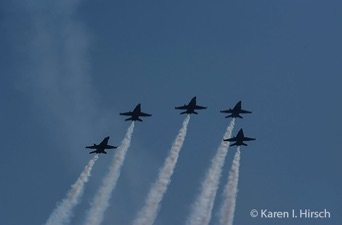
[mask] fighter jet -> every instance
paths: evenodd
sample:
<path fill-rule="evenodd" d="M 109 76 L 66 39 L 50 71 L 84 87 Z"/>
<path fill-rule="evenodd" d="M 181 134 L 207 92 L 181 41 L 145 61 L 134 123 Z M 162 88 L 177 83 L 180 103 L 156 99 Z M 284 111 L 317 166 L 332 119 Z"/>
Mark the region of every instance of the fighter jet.
<path fill-rule="evenodd" d="M 132 113 L 132 111 L 121 113 L 120 114 L 120 115 L 127 116 L 132 116 L 129 118 L 125 119 L 125 121 L 131 120 L 133 121 L 137 121 L 137 120 L 142 122 L 143 120 L 139 118 L 140 116 L 144 117 L 148 117 L 152 116 L 152 114 L 148 114 L 143 112 L 141 112 L 141 104 L 138 104 L 133 111 Z"/>
<path fill-rule="evenodd" d="M 186 110 L 186 111 L 179 113 L 182 114 L 198 114 L 198 113 L 194 111 L 196 110 L 200 110 L 208 108 L 207 107 L 196 105 L 196 97 L 193 97 L 189 103 L 188 105 L 184 104 L 184 106 L 175 107 L 175 109 Z"/>
<path fill-rule="evenodd" d="M 247 137 L 244 136 L 243 129 L 240 129 L 236 136 L 237 137 L 227 138 L 229 139 L 224 139 L 224 141 L 229 141 L 236 142 L 230 145 L 231 146 L 239 146 L 243 145 L 246 146 L 248 145 L 243 142 L 245 141 L 249 141 L 256 140 L 255 138 L 251 138 Z"/>
<path fill-rule="evenodd" d="M 242 113 L 240 114 L 253 113 L 250 111 L 248 111 L 241 109 L 241 101 L 239 101 L 234 107 L 233 109 L 223 110 L 219 112 L 224 113 L 232 113 L 224 118 L 226 118 L 230 117 L 237 118 L 235 117 L 244 118 L 238 114 Z"/>
<path fill-rule="evenodd" d="M 117 147 L 109 145 L 108 146 L 108 141 L 110 137 L 108 136 L 109 137 L 105 137 L 102 142 L 98 145 L 96 145 L 95 142 L 93 146 L 86 146 L 86 148 L 91 149 L 96 149 L 96 150 L 89 153 L 90 154 L 94 153 L 98 154 L 103 153 L 103 154 L 107 154 L 108 153 L 104 150 L 107 149 L 113 149 L 117 148 Z"/>

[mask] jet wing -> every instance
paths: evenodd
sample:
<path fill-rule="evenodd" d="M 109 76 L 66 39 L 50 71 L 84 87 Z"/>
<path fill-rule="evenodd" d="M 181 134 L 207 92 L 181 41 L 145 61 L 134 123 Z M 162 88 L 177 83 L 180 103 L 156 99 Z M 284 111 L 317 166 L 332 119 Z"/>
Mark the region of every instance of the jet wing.
<path fill-rule="evenodd" d="M 197 105 L 196 104 L 195 109 L 199 110 L 208 108 L 206 107 Z"/>
<path fill-rule="evenodd" d="M 185 105 L 183 106 L 175 107 L 175 109 L 187 110 L 188 108 L 189 107 Z"/>
<path fill-rule="evenodd" d="M 106 145 L 106 147 L 104 148 L 109 149 L 113 149 L 118 148 L 116 146 Z"/>
<path fill-rule="evenodd" d="M 84 148 L 93 149 L 97 149 L 97 146 L 87 146 Z"/>
<path fill-rule="evenodd" d="M 244 110 L 240 110 L 239 114 L 240 113 L 253 113 L 250 111 Z"/>
<path fill-rule="evenodd" d="M 235 112 L 231 109 L 227 109 L 229 110 L 225 110 L 219 111 L 222 113 L 231 113 Z"/>
<path fill-rule="evenodd" d="M 237 141 L 237 138 L 235 137 L 231 137 L 233 138 L 224 139 L 224 141 Z"/>
<path fill-rule="evenodd" d="M 139 116 L 148 117 L 152 116 L 152 114 L 150 114 L 141 112 L 140 111 Z"/>
<path fill-rule="evenodd" d="M 120 115 L 130 116 L 134 113 L 130 112 L 123 112 L 125 113 L 120 113 Z"/>
<path fill-rule="evenodd" d="M 243 140 L 244 141 L 248 141 L 257 140 L 254 138 L 244 137 Z"/>

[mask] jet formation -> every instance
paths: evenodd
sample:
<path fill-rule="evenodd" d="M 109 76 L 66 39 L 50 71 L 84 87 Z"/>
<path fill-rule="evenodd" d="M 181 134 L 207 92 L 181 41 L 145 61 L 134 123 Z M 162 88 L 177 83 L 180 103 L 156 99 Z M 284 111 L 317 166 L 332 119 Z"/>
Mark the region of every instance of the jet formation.
<path fill-rule="evenodd" d="M 151 117 L 152 114 L 145 113 L 141 111 L 141 104 L 138 104 L 133 111 L 125 112 L 119 114 L 125 116 L 129 116 L 129 118 L 126 118 L 125 121 L 138 121 L 142 122 L 143 120 L 139 117 Z M 196 101 L 196 96 L 191 99 L 189 103 L 182 106 L 175 107 L 175 109 L 180 110 L 186 110 L 179 114 L 199 114 L 194 110 L 200 110 L 207 109 L 207 107 L 198 105 Z M 224 117 L 229 119 L 229 117 L 236 118 L 244 118 L 239 114 L 249 114 L 253 112 L 242 109 L 240 100 L 233 108 L 234 109 L 229 108 L 228 110 L 221 110 L 220 113 L 227 113 L 231 114 Z M 229 138 L 223 141 L 236 142 L 229 145 L 231 146 L 248 146 L 243 141 L 251 141 L 256 140 L 255 138 L 245 137 L 242 129 L 241 128 L 235 137 Z M 93 146 L 86 146 L 86 148 L 91 149 L 97 149 L 89 153 L 90 154 L 94 153 L 101 154 L 99 153 L 107 154 L 106 149 L 113 149 L 118 147 L 108 145 L 109 136 L 104 138 L 104 140 L 98 145 L 94 144 Z"/>

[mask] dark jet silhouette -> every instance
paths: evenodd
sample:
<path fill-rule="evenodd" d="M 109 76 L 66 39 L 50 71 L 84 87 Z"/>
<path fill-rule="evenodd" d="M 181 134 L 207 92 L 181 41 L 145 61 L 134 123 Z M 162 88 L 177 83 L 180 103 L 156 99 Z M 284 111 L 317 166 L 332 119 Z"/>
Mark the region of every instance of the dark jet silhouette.
<path fill-rule="evenodd" d="M 248 111 L 241 109 L 241 101 L 239 101 L 234 107 L 233 109 L 223 110 L 219 112 L 224 113 L 232 113 L 224 118 L 226 118 L 230 117 L 234 118 L 239 117 L 239 118 L 243 118 L 243 117 L 239 115 L 241 114 L 252 113 L 251 111 Z"/>
<path fill-rule="evenodd" d="M 246 146 L 248 145 L 243 142 L 246 141 L 251 141 L 256 140 L 255 138 L 251 138 L 247 137 L 244 136 L 243 129 L 240 129 L 236 136 L 237 137 L 227 138 L 229 139 L 224 139 L 224 141 L 234 142 L 236 142 L 230 145 L 231 146 L 239 146 L 243 145 Z"/>
<path fill-rule="evenodd" d="M 132 116 L 129 118 L 125 119 L 125 121 L 131 120 L 134 121 L 138 121 L 136 120 L 143 122 L 141 121 L 144 121 L 139 118 L 140 116 L 145 117 L 149 117 L 153 115 L 151 114 L 149 114 L 141 112 L 141 104 L 138 104 L 133 111 L 134 112 L 128 111 L 130 112 L 120 113 L 120 115 L 127 116 Z"/>
<path fill-rule="evenodd" d="M 107 154 L 108 153 L 104 150 L 107 149 L 113 149 L 117 148 L 117 147 L 109 145 L 108 146 L 108 141 L 110 137 L 108 136 L 109 137 L 105 137 L 103 141 L 98 145 L 96 145 L 95 142 L 93 146 L 86 146 L 86 148 L 91 149 L 96 149 L 96 150 L 89 153 L 90 154 L 94 153 L 98 154 L 103 153 L 103 154 Z"/>
<path fill-rule="evenodd" d="M 188 105 L 184 104 L 184 106 L 175 107 L 175 109 L 186 110 L 186 111 L 179 113 L 182 114 L 198 114 L 198 113 L 194 111 L 196 110 L 200 110 L 208 108 L 207 107 L 196 105 L 196 97 L 193 97 L 189 103 Z"/>

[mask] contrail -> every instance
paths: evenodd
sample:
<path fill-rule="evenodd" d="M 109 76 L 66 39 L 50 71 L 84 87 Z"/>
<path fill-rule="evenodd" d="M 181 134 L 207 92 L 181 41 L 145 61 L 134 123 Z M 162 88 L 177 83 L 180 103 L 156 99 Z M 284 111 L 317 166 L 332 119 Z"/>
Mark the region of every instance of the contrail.
<path fill-rule="evenodd" d="M 189 114 L 183 122 L 182 128 L 180 130 L 171 148 L 168 156 L 165 161 L 164 166 L 160 169 L 158 177 L 154 184 L 153 184 L 147 197 L 145 201 L 145 205 L 139 212 L 137 216 L 133 222 L 133 225 L 152 225 L 154 222 L 160 207 L 160 203 L 167 189 L 169 184 L 171 181 L 171 177 L 174 171 L 175 166 L 187 132 L 187 128 L 190 118 Z"/>
<path fill-rule="evenodd" d="M 235 155 L 231 169 L 229 173 L 228 183 L 226 185 L 224 189 L 224 199 L 220 212 L 220 225 L 231 225 L 233 224 L 234 214 L 235 210 L 237 193 L 238 189 L 237 190 L 239 174 L 240 154 L 240 146 L 239 146 Z"/>
<path fill-rule="evenodd" d="M 222 170 L 228 150 L 229 146 L 229 142 L 222 140 L 217 152 L 213 159 L 210 167 L 202 183 L 201 190 L 200 194 L 198 195 L 192 207 L 192 211 L 187 221 L 187 225 L 208 225 L 210 221 L 212 213 L 213 206 L 219 184 L 219 180 L 221 176 Z M 235 118 L 233 118 L 229 124 L 224 135 L 224 139 L 230 138 L 235 124 Z"/>
<path fill-rule="evenodd" d="M 131 139 L 134 128 L 134 122 L 132 122 L 128 129 L 124 139 L 122 142 L 115 155 L 112 163 L 109 169 L 108 173 L 103 180 L 101 186 L 96 194 L 92 203 L 86 219 L 85 225 L 100 225 L 103 220 L 105 212 L 109 205 L 109 201 L 111 197 L 111 194 L 115 187 L 118 179 L 120 175 L 120 170 L 125 158 L 126 154 L 131 142 Z"/>
<path fill-rule="evenodd" d="M 84 186 L 88 181 L 89 176 L 94 164 L 98 158 L 98 155 L 95 155 L 88 163 L 79 177 L 75 183 L 71 186 L 71 190 L 68 192 L 66 197 L 54 210 L 50 216 L 46 223 L 46 225 L 57 225 L 68 224 L 70 221 L 72 215 L 73 215 L 72 211 L 73 209 L 79 202 L 84 190 Z"/>

